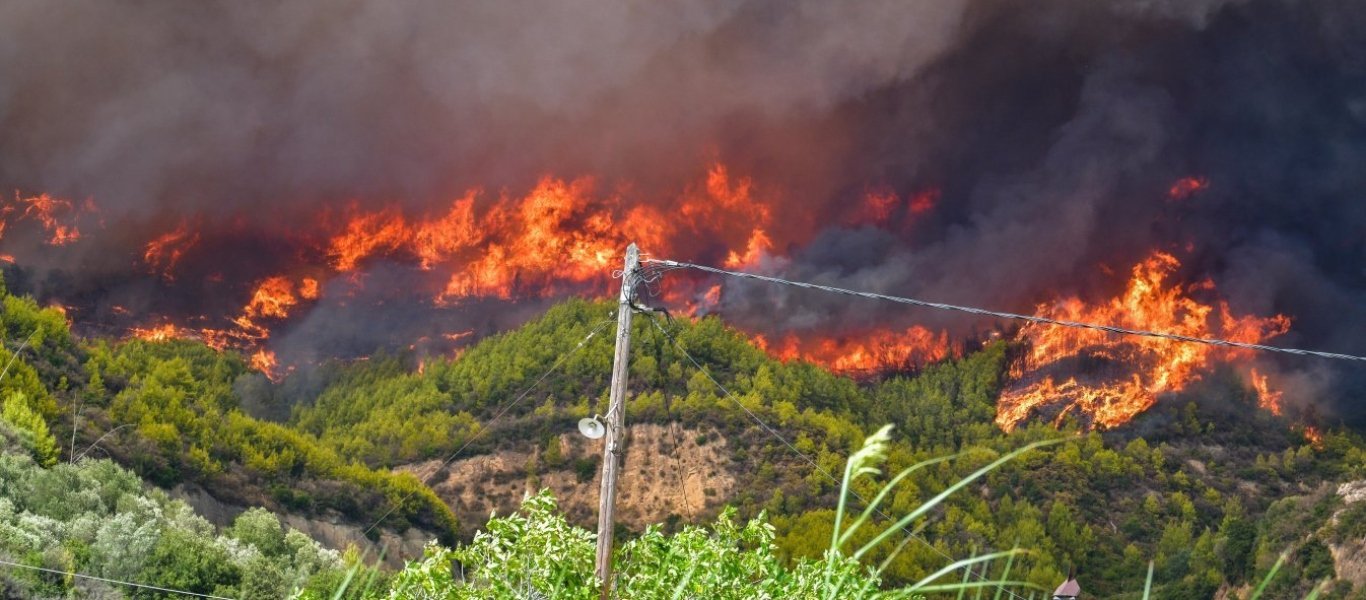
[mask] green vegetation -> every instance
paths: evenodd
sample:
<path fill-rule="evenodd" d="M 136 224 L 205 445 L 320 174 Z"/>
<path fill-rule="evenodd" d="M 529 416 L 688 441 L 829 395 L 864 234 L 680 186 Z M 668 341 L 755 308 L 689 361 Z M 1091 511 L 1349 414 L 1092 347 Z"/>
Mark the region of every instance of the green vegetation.
<path fill-rule="evenodd" d="M 257 377 L 236 354 L 219 352 L 194 341 L 85 343 L 73 338 L 60 311 L 40 308 L 32 299 L 8 295 L 0 288 L 4 309 L 0 329 L 0 363 L 4 369 L 0 387 L 3 416 L 44 466 L 79 456 L 108 456 L 165 489 L 185 482 L 202 486 L 224 502 L 316 516 L 336 512 L 357 521 L 373 520 L 398 503 L 386 526 L 400 530 L 414 524 L 451 543 L 458 524 L 448 507 L 414 477 L 371 468 L 341 456 L 311 436 L 284 425 L 255 418 L 243 411 L 236 387 Z"/>
<path fill-rule="evenodd" d="M 58 461 L 59 452 L 56 441 L 50 432 L 43 417 L 32 408 L 24 394 L 16 392 L 10 395 L 3 403 L 3 409 L 0 409 L 0 420 L 10 425 L 21 443 L 42 466 L 52 466 Z"/>
<path fill-rule="evenodd" d="M 0 552 L 0 560 L 53 570 L 56 574 L 10 567 L 0 570 L 0 597 L 161 597 L 149 591 L 62 574 L 75 572 L 114 580 L 245 599 L 277 599 L 295 590 L 330 590 L 348 565 L 333 551 L 324 549 L 304 534 L 282 527 L 276 516 L 259 508 L 243 512 L 222 535 L 215 535 L 213 527 L 184 504 L 157 490 L 147 491 L 137 476 L 106 459 L 87 459 L 44 467 L 36 463 L 22 433 L 7 423 L 0 423 Z"/>
<path fill-rule="evenodd" d="M 1059 430 L 1037 422 L 1007 436 L 994 425 L 995 400 L 1014 349 L 995 342 L 965 357 L 902 376 L 862 384 L 804 363 L 776 362 L 715 318 L 673 325 L 679 344 L 706 366 L 740 403 L 771 424 L 828 472 L 835 472 L 868 432 L 888 422 L 896 426 L 900 439 L 889 448 L 888 467 L 897 471 L 929 458 L 962 454 L 961 459 L 917 470 L 882 508 L 887 515 L 907 514 L 932 494 L 1022 443 L 1063 439 L 1056 451 L 1009 464 L 987 476 L 976 493 L 956 495 L 940 508 L 944 516 L 924 530 L 934 547 L 912 542 L 892 558 L 884 577 L 890 583 L 916 582 L 956 557 L 1019 546 L 1032 551 L 1014 564 L 1019 578 L 1040 586 L 1056 585 L 1070 566 L 1084 573 L 1087 592 L 1112 599 L 1142 588 L 1148 559 L 1156 559 L 1155 592 L 1164 598 L 1207 598 L 1222 585 L 1241 586 L 1268 567 L 1291 540 L 1271 541 L 1262 514 L 1278 499 L 1363 474 L 1364 455 L 1359 437 L 1342 431 L 1328 433 L 1316 448 L 1285 421 L 1255 409 L 1257 399 L 1232 372 L 1215 372 L 1189 394 L 1169 398 L 1123 431 L 1082 433 L 1072 424 Z M 355 366 L 338 375 L 313 402 L 298 405 L 292 422 L 347 457 L 380 467 L 438 458 L 471 440 L 480 421 L 488 428 L 463 454 L 467 456 L 535 442 L 546 456 L 559 453 L 556 438 L 582 416 L 605 412 L 611 336 L 595 337 L 504 418 L 491 422 L 494 411 L 610 315 L 608 305 L 570 300 L 520 329 L 485 340 L 454 361 L 429 363 L 422 374 L 404 368 L 398 357 Z M 838 487 L 764 432 L 689 363 L 653 324 L 639 320 L 635 331 L 629 409 L 632 423 L 678 422 L 695 429 L 716 431 L 728 440 L 732 472 L 745 473 L 746 484 L 726 501 L 748 520 L 767 510 L 779 556 L 787 560 L 822 557 L 832 533 Z M 1313 581 L 1283 576 L 1279 584 L 1302 594 Z M 413 424 L 445 423 L 447 440 Z M 533 467 L 545 471 L 577 468 L 546 459 Z M 871 553 L 874 561 L 884 560 L 896 547 L 888 542 Z M 853 489 L 866 499 L 875 490 L 858 483 Z M 473 525 L 480 515 L 461 515 Z"/>
<path fill-rule="evenodd" d="M 870 433 L 891 422 L 899 436 L 885 446 L 886 471 L 898 474 L 917 464 L 844 541 L 846 548 L 862 548 L 857 576 L 896 589 L 922 581 L 958 558 L 1027 548 L 1010 559 L 1010 579 L 1050 589 L 1076 566 L 1088 594 L 1106 598 L 1139 598 L 1151 560 L 1153 597 L 1206 599 L 1222 588 L 1246 596 L 1285 554 L 1263 598 L 1303 598 L 1321 578 L 1335 580 L 1319 598 L 1366 598 L 1337 572 L 1333 549 L 1361 541 L 1366 502 L 1348 502 L 1335 492 L 1339 483 L 1364 477 L 1366 454 L 1357 434 L 1336 429 L 1311 445 L 1292 424 L 1255 408 L 1256 400 L 1233 373 L 1215 372 L 1184 395 L 1169 397 L 1130 426 L 1105 433 L 1033 423 L 1007 436 L 991 423 L 1003 375 L 1018 349 L 995 342 L 956 360 L 881 380 L 856 382 L 805 363 L 775 361 L 715 318 L 669 325 L 676 339 L 735 396 L 725 396 L 644 318 L 635 333 L 629 413 L 633 423 L 674 423 L 725 441 L 730 456 L 718 467 L 745 477 L 731 498 L 713 498 L 709 518 L 720 519 L 723 502 L 734 509 L 708 530 L 670 518 L 666 526 L 619 532 L 623 548 L 700 544 L 719 557 L 730 547 L 748 564 L 795 573 L 826 560 L 840 520 L 856 519 L 881 488 L 869 478 L 854 478 L 846 488 L 816 470 L 752 422 L 747 410 L 771 424 L 826 472 L 837 473 Z M 263 407 L 261 377 L 248 371 L 240 357 L 191 342 L 85 342 L 72 337 L 60 312 L 39 307 L 30 299 L 4 295 L 0 347 L 0 416 L 11 456 L 24 456 L 26 470 L 69 478 L 105 455 L 161 488 L 194 483 L 224 502 L 310 516 L 333 515 L 366 526 L 396 505 L 384 528 L 422 527 L 447 546 L 398 576 L 396 581 L 476 551 L 484 513 L 455 515 L 429 488 L 393 467 L 444 457 L 470 441 L 462 457 L 530 447 L 539 458 L 526 466 L 531 478 L 558 471 L 589 480 L 596 463 L 566 457 L 557 440 L 578 418 L 605 411 L 612 336 L 600 335 L 574 348 L 611 313 L 605 304 L 571 300 L 522 328 L 482 341 L 454 360 L 430 362 L 416 374 L 401 355 L 321 368 L 305 386 L 264 388 L 275 399 L 293 392 L 298 398 L 286 423 L 255 417 L 282 407 Z M 130 576 L 240 592 L 262 581 L 303 581 L 298 577 L 248 575 L 265 566 L 292 573 L 287 559 L 241 562 L 227 540 L 250 539 L 262 557 L 278 556 L 280 546 L 236 525 L 216 537 L 200 524 L 152 543 Z M 920 532 L 929 543 L 877 536 L 940 493 L 1023 445 L 1044 440 L 1057 445 L 1001 465 L 938 504 Z M 0 548 L 12 560 L 101 572 L 92 550 L 66 548 L 71 560 L 50 558 L 47 543 Z M 7 584 L 54 594 L 77 583 L 6 574 Z M 562 367 L 499 420 L 492 416 L 564 354 Z M 366 573 L 351 581 L 368 593 L 387 593 L 385 582 Z M 345 573 L 329 565 L 308 578 L 339 585 Z M 486 534 L 511 539 L 511 521 L 492 521 Z M 535 504 L 521 518 L 550 519 L 551 508 Z M 176 563 L 181 547 L 214 560 Z M 570 545 L 582 543 L 581 533 L 556 528 Z M 21 514 L 53 516 L 10 500 Z M 120 505 L 105 504 L 103 515 L 119 515 Z"/>
<path fill-rule="evenodd" d="M 959 481 L 889 526 L 874 532 L 874 540 L 860 545 L 850 543 L 867 526 L 881 499 L 888 497 L 910 473 L 942 460 L 936 458 L 908 468 L 882 482 L 875 480 L 888 449 L 890 425 L 873 434 L 846 462 L 833 536 L 820 560 L 803 558 L 787 563 L 777 556 L 772 527 L 760 516 L 740 526 L 735 520 L 734 509 L 725 509 L 710 528 L 687 525 L 671 536 L 654 524 L 615 552 L 612 598 L 640 599 L 687 598 L 700 597 L 736 600 L 759 598 L 830 599 L 924 598 L 989 594 L 995 600 L 1040 592 L 1037 587 L 1010 579 L 1015 560 L 1028 552 L 1018 549 L 968 557 L 950 564 L 912 584 L 887 588 L 881 578 L 889 562 L 871 565 L 861 561 L 885 537 L 904 537 L 905 527 L 924 518 L 937 504 L 995 469 L 1050 442 L 1035 443 L 1008 454 Z M 557 598 L 588 600 L 599 597 L 600 582 L 594 577 L 594 534 L 569 524 L 558 511 L 553 496 L 543 492 L 524 501 L 519 514 L 492 519 L 471 543 L 452 549 L 429 545 L 422 560 L 410 563 L 390 581 L 388 590 L 366 586 L 366 598 L 427 600 Z M 852 485 L 860 481 L 882 486 L 872 504 L 857 515 L 848 504 Z M 1260 600 L 1272 593 L 1272 584 L 1283 580 L 1284 553 L 1265 574 L 1248 600 Z M 1155 564 L 1149 561 L 1141 595 L 1144 600 L 1151 598 Z M 1303 598 L 1316 600 L 1328 583 L 1324 579 Z M 981 579 L 952 580 L 963 569 L 972 569 Z"/>
<path fill-rule="evenodd" d="M 903 537 L 907 526 L 922 518 L 947 496 L 1004 463 L 1041 445 L 1036 443 L 1005 456 L 957 483 L 897 522 L 872 533 L 874 540 L 861 544 L 852 542 L 869 525 L 877 500 L 842 526 L 852 484 L 858 481 L 872 482 L 885 458 L 891 426 L 878 430 L 847 462 L 842 483 L 835 535 L 820 560 L 803 558 L 788 566 L 778 557 L 773 528 L 761 516 L 741 525 L 735 522 L 734 509 L 724 510 L 709 529 L 689 525 L 670 536 L 654 525 L 616 551 L 613 597 L 640 599 L 702 597 L 730 600 L 761 598 L 833 599 L 923 598 L 928 594 L 997 588 L 995 593 L 1023 589 L 1025 584 L 1006 580 L 1016 551 L 977 556 L 958 561 L 910 585 L 885 590 L 880 578 L 888 563 L 867 567 L 860 561 L 886 537 Z M 393 578 L 389 599 L 439 599 L 547 597 L 589 600 L 598 596 L 600 582 L 594 577 L 594 535 L 571 525 L 557 512 L 554 498 L 544 492 L 525 501 L 520 514 L 492 519 L 470 544 L 452 550 L 431 546 L 422 561 L 410 564 Z M 980 582 L 944 581 L 964 567 L 981 567 L 1001 558 L 1007 559 L 1000 577 L 984 577 Z M 907 468 L 882 485 L 878 499 L 895 490 L 899 481 L 927 463 Z M 468 566 L 462 577 L 453 576 L 455 564 Z"/>
<path fill-rule="evenodd" d="M 232 385 L 247 374 L 240 358 L 188 341 L 159 342 L 130 341 L 116 346 L 96 345 L 88 349 L 87 368 L 100 374 L 107 387 L 118 390 L 108 396 L 107 406 L 96 399 L 85 406 L 115 427 L 129 425 L 136 428 L 109 450 L 114 456 L 154 482 L 167 487 L 186 480 L 216 491 L 220 499 L 243 505 L 263 505 L 312 515 L 334 510 L 359 521 L 376 519 L 390 505 L 406 498 L 391 525 L 401 529 L 416 523 L 449 540 L 457 522 L 447 507 L 413 476 L 372 469 L 341 457 L 310 436 L 284 425 L 256 419 L 242 412 Z"/>

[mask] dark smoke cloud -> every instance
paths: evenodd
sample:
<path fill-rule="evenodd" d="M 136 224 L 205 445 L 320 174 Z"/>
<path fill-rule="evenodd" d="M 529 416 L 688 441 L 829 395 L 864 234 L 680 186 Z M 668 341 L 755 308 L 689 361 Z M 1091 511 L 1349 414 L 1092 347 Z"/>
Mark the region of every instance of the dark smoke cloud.
<path fill-rule="evenodd" d="M 15 0 L 0 6 L 0 187 L 98 200 L 106 233 L 77 249 L 29 248 L 23 279 L 43 293 L 166 310 L 165 303 L 194 303 L 131 271 L 139 244 L 185 215 L 213 224 L 282 232 L 344 202 L 431 204 L 470 188 L 524 188 L 545 172 L 631 181 L 640 202 L 690 183 L 716 158 L 786 199 L 774 228 L 837 222 L 872 184 L 907 194 L 933 186 L 942 192 L 937 210 L 901 232 L 833 224 L 771 267 L 797 278 L 1019 311 L 1059 293 L 1108 294 L 1116 284 L 1100 267 L 1122 272 L 1155 248 L 1178 252 L 1191 279 L 1212 277 L 1240 313 L 1286 312 L 1297 321 L 1287 343 L 1366 353 L 1366 170 L 1366 6 L 1349 0 L 1054 0 L 1026 3 L 992 0 L 867 1 L 550 2 L 347 1 L 323 3 L 149 2 L 62 3 Z M 729 287 L 722 310 L 747 327 L 801 332 L 918 323 L 962 329 L 980 325 L 921 311 L 873 307 L 779 289 Z M 264 276 L 260 257 L 297 249 L 268 236 L 219 248 L 214 257 L 241 258 L 240 279 Z M 1360 371 L 1335 366 L 1314 373 L 1343 416 L 1360 416 L 1350 392 L 1364 381 Z M 327 305 L 282 344 L 301 347 L 349 319 L 345 306 Z M 338 333 L 360 348 L 384 331 L 415 335 L 396 312 Z M 1167 201 L 1167 186 L 1189 174 L 1207 177 L 1211 188 L 1185 201 Z M 1274 361 L 1291 379 L 1320 368 L 1293 361 Z M 490 324 L 489 309 L 469 307 L 467 322 Z M 699 241 L 694 258 L 716 260 L 716 250 Z M 441 317 L 439 330 L 461 327 L 460 317 Z M 378 276 L 400 290 L 406 284 L 386 271 Z M 6 251 L 24 239 L 9 231 Z"/>
<path fill-rule="evenodd" d="M 864 230 L 832 228 L 777 269 L 796 278 L 946 301 L 1019 310 L 1062 293 L 1105 298 L 1119 283 L 1097 266 L 1121 273 L 1154 249 L 1170 250 L 1186 262 L 1185 278 L 1212 277 L 1238 314 L 1283 312 L 1295 318 L 1294 332 L 1276 342 L 1359 353 L 1366 351 L 1366 205 L 1361 170 L 1350 165 L 1366 158 L 1362 32 L 1366 11 L 1352 3 L 1229 2 L 1092 4 L 1087 3 L 974 4 L 955 45 L 908 82 L 892 84 L 847 108 L 863 153 L 853 152 L 843 166 L 849 181 L 887 181 L 904 190 L 927 184 L 943 186 L 945 201 L 936 223 L 903 237 L 875 236 Z M 772 321 L 772 312 L 791 316 L 782 326 L 800 331 L 853 323 L 865 325 L 946 324 L 963 331 L 971 322 L 946 315 L 865 305 L 798 291 L 741 285 L 722 308 L 750 326 Z M 1357 391 L 1366 380 L 1360 367 L 1273 358 L 1292 403 L 1327 398 L 1337 416 L 1357 421 L 1364 414 Z M 1185 201 L 1167 201 L 1167 186 L 1188 174 L 1206 177 L 1212 187 Z"/>
<path fill-rule="evenodd" d="M 188 205 L 222 211 L 289 201 L 362 197 L 425 199 L 471 185 L 497 185 L 561 167 L 601 170 L 622 162 L 623 150 L 648 148 L 661 164 L 664 151 L 695 164 L 703 142 L 726 116 L 752 111 L 772 115 L 822 108 L 914 73 L 950 43 L 965 5 L 962 1 L 870 2 L 841 6 L 823 2 L 703 2 L 680 6 L 635 1 L 585 2 L 350 1 L 326 3 L 176 3 L 121 1 L 83 5 L 12 1 L 0 8 L 0 118 L 7 132 L 0 144 L 0 182 L 77 197 L 96 196 L 111 210 L 147 213 Z"/>

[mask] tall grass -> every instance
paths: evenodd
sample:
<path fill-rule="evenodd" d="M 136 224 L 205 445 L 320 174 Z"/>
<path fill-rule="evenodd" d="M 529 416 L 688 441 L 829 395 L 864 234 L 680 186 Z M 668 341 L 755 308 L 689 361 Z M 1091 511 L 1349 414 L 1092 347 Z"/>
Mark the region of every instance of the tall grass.
<path fill-rule="evenodd" d="M 827 550 L 823 598 L 870 597 L 899 598 L 958 592 L 960 598 L 971 589 L 979 593 L 986 588 L 995 588 L 998 597 L 1008 588 L 1026 589 L 1033 586 L 1025 582 L 1008 580 L 1009 568 L 1020 549 L 976 555 L 952 562 L 909 586 L 891 591 L 858 590 L 862 595 L 849 596 L 845 581 L 835 581 L 832 576 L 837 573 L 836 562 L 848 558 L 859 561 L 895 536 L 902 535 L 908 540 L 918 535 L 907 528 L 922 518 L 956 492 L 1024 453 L 1063 440 L 1048 440 L 1032 443 L 1002 456 L 961 479 L 890 524 L 881 527 L 869 541 L 847 552 L 847 546 L 861 530 L 873 526 L 874 516 L 885 516 L 880 509 L 886 499 L 904 479 L 920 469 L 953 459 L 959 456 L 939 457 L 920 462 L 900 471 L 880 487 L 879 491 L 850 524 L 845 525 L 854 486 L 859 478 L 874 478 L 882 473 L 879 467 L 885 462 L 893 426 L 887 425 L 865 440 L 865 444 L 846 461 L 829 549 Z M 970 576 L 974 567 L 991 563 L 1002 558 L 1008 559 L 1006 569 L 998 579 L 987 579 L 984 574 L 972 581 Z M 902 543 L 872 571 L 868 581 L 878 581 L 894 557 L 906 546 Z M 964 579 L 954 582 L 943 582 L 944 578 L 961 570 Z"/>

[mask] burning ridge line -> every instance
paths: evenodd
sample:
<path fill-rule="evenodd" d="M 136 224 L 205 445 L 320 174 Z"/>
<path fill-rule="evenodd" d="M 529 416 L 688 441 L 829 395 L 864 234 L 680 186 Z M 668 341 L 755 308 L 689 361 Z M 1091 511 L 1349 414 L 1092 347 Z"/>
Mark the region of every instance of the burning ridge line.
<path fill-rule="evenodd" d="M 1313 350 L 1273 346 L 1261 344 L 1136 329 L 1103 324 L 1072 321 L 921 300 L 842 288 L 806 282 L 793 281 L 774 277 L 736 271 L 672 260 L 644 258 L 641 263 L 660 265 L 667 270 L 680 269 L 692 269 L 726 276 L 749 279 L 870 299 L 894 302 L 910 305 L 1041 324 L 1101 331 L 1115 334 L 1159 338 L 1175 341 L 1252 350 L 1272 352 L 1339 360 L 1366 362 L 1366 356 L 1361 356 Z"/>

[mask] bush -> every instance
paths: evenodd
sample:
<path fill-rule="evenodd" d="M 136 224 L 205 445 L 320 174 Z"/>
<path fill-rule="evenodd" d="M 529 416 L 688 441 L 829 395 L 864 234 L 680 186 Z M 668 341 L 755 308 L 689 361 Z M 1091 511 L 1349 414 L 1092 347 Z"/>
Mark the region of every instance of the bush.
<path fill-rule="evenodd" d="M 30 407 L 25 395 L 21 393 L 13 393 L 6 398 L 0 411 L 0 418 L 17 429 L 22 444 L 42 466 L 50 466 L 56 463 L 59 458 L 59 449 L 55 439 L 50 433 L 46 422 L 41 415 Z"/>
<path fill-rule="evenodd" d="M 732 510 L 724 511 L 709 528 L 686 526 L 671 536 L 655 525 L 620 547 L 615 554 L 613 598 L 663 598 L 702 597 L 726 600 L 761 598 L 871 598 L 883 596 L 881 575 L 887 563 L 873 569 L 861 561 L 888 538 L 927 514 L 940 500 L 926 502 L 891 526 L 876 526 L 868 519 L 883 497 L 880 493 L 865 512 L 845 514 L 846 500 L 853 485 L 878 473 L 876 466 L 885 461 L 889 426 L 868 439 L 864 448 L 849 458 L 832 532 L 829 548 L 820 559 L 798 559 L 790 566 L 778 557 L 774 528 L 761 516 L 739 525 Z M 452 549 L 429 545 L 422 560 L 408 564 L 393 580 L 388 599 L 560 598 L 590 600 L 599 596 L 600 583 L 594 575 L 595 541 L 593 533 L 568 524 L 548 491 L 526 499 L 519 513 L 489 520 L 486 531 L 477 534 L 471 543 Z M 1010 557 L 1000 577 L 984 583 L 1015 587 L 1006 581 L 1014 551 L 974 557 L 952 564 L 910 586 L 893 592 L 894 597 L 921 597 L 926 593 L 972 589 L 967 583 L 941 583 L 942 577 L 969 565 L 984 571 L 991 560 Z M 943 495 L 957 491 L 1038 444 L 1034 444 L 1000 457 L 949 487 Z M 938 460 L 915 465 L 894 476 L 883 490 L 889 491 L 909 473 Z"/>
<path fill-rule="evenodd" d="M 198 592 L 244 598 L 279 598 L 313 580 L 341 571 L 338 556 L 297 531 L 284 529 L 275 515 L 261 509 L 247 510 L 218 538 L 211 525 L 182 503 L 157 490 L 145 491 L 137 476 L 107 460 L 86 460 L 43 468 L 26 452 L 17 452 L 17 431 L 6 422 L 0 421 L 0 548 L 0 557 L 14 558 L 30 565 Z M 0 573 L 1 597 L 116 597 L 121 594 L 153 598 L 146 590 L 135 593 L 123 587 L 105 589 L 80 579 L 3 569 Z"/>

